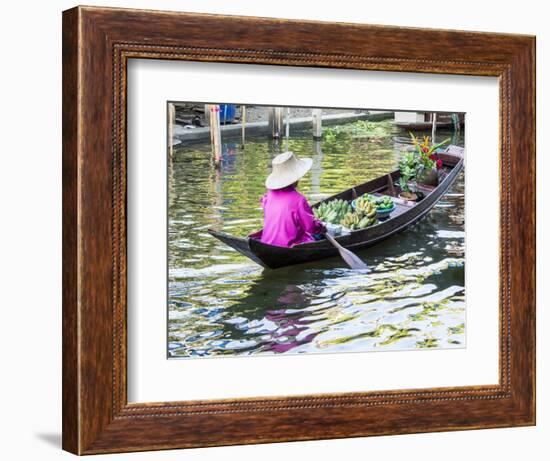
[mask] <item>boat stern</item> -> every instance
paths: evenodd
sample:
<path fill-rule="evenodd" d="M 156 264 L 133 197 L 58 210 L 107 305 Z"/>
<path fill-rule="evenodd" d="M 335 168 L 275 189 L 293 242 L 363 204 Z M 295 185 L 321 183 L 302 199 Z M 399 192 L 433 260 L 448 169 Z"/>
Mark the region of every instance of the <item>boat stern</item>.
<path fill-rule="evenodd" d="M 226 233 L 216 231 L 212 229 L 207 229 L 208 233 L 232 248 L 255 262 L 263 267 L 269 268 L 269 266 L 253 252 L 250 246 L 249 242 L 250 238 L 248 237 L 244 238 L 236 237 Z"/>

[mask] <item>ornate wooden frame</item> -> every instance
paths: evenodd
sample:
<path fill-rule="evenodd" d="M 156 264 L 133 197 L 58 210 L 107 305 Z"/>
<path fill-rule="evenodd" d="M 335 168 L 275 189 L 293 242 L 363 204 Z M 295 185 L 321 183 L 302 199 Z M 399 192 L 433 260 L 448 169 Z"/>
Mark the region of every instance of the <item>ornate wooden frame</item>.
<path fill-rule="evenodd" d="M 63 449 L 81 454 L 284 441 L 528 425 L 535 424 L 535 37 L 529 36 L 347 24 L 86 7 L 79 7 L 63 12 Z M 500 80 L 501 249 L 500 268 L 500 383 L 495 386 L 458 387 L 401 391 L 141 404 L 128 404 L 126 397 L 126 194 L 125 146 L 126 132 L 126 63 L 132 58 L 204 61 L 495 76 Z"/>

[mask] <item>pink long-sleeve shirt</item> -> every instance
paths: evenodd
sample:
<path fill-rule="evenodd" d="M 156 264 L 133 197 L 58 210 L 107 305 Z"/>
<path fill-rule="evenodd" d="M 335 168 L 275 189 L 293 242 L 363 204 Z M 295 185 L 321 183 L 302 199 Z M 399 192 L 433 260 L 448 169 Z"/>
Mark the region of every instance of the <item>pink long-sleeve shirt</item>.
<path fill-rule="evenodd" d="M 324 228 L 321 222 L 314 218 L 314 214 L 305 197 L 297 191 L 293 185 L 282 189 L 270 190 L 262 197 L 261 202 L 264 212 L 264 227 L 261 233 L 261 242 L 264 243 L 284 247 L 290 247 L 302 243 L 309 242 L 315 240 L 313 234 L 321 233 Z"/>

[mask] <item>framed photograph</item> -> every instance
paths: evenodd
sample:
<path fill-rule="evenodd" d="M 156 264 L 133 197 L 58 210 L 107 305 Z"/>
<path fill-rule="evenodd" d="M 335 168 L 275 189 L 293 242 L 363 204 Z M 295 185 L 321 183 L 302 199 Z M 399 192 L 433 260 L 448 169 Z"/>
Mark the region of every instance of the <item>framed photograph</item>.
<path fill-rule="evenodd" d="M 531 36 L 88 7 L 77 7 L 63 13 L 63 449 L 76 454 L 86 454 L 533 425 L 535 417 L 535 38 Z"/>

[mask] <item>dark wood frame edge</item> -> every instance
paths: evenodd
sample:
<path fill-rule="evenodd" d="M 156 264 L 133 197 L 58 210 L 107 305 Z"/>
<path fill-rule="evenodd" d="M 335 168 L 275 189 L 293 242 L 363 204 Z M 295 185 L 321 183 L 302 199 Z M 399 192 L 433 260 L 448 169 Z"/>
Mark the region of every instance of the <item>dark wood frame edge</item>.
<path fill-rule="evenodd" d="M 535 37 L 360 25 L 101 8 L 78 7 L 63 13 L 63 449 L 81 454 L 297 440 L 528 425 L 535 423 L 535 71 Z M 126 399 L 125 184 L 126 62 L 131 58 L 189 60 L 499 76 L 501 92 L 501 306 L 500 385 L 459 388 L 212 401 L 128 404 Z M 224 41 L 217 48 L 210 45 L 211 38 L 192 33 L 195 29 L 224 31 Z M 273 49 L 270 34 L 286 34 L 282 49 Z M 346 45 L 334 44 L 328 39 L 336 34 L 347 39 Z"/>

